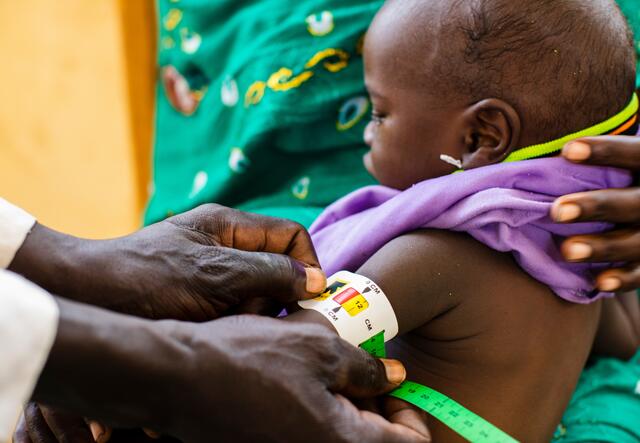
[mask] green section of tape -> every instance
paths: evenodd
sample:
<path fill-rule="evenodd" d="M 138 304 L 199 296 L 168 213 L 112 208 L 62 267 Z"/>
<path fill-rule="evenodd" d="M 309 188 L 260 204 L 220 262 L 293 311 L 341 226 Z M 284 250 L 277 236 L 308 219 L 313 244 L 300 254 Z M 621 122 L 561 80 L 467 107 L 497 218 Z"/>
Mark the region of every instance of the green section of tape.
<path fill-rule="evenodd" d="M 384 330 L 366 341 L 361 344 L 360 343 L 360 347 L 373 356 L 377 358 L 386 358 L 386 353 L 384 339 Z"/>
<path fill-rule="evenodd" d="M 414 405 L 427 412 L 467 440 L 476 443 L 516 443 L 519 442 L 492 424 L 445 395 L 425 386 L 406 380 L 401 386 L 389 394 Z M 361 348 L 377 358 L 386 358 L 386 353 L 384 343 L 384 331 L 359 345 Z"/>
<path fill-rule="evenodd" d="M 464 438 L 472 442 L 513 443 L 517 441 L 481 417 L 475 414 L 445 395 L 425 386 L 407 380 L 399 388 L 390 393 L 390 395 L 408 402 L 422 409 L 452 429 Z"/>

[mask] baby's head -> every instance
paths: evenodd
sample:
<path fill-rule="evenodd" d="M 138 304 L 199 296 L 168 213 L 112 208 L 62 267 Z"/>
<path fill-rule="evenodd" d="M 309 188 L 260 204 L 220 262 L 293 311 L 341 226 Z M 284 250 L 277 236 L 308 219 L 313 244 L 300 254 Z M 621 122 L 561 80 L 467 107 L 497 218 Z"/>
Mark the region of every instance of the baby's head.
<path fill-rule="evenodd" d="M 373 118 L 365 132 L 365 140 L 372 148 L 365 158 L 367 169 L 384 185 L 404 189 L 418 182 L 450 173 L 456 168 L 440 160 L 442 154 L 461 160 L 464 170 L 501 162 L 516 149 L 548 141 L 588 128 L 617 114 L 630 102 L 635 86 L 635 58 L 632 38 L 625 20 L 613 0 L 387 0 L 368 31 L 364 49 L 366 82 L 373 104 Z"/>

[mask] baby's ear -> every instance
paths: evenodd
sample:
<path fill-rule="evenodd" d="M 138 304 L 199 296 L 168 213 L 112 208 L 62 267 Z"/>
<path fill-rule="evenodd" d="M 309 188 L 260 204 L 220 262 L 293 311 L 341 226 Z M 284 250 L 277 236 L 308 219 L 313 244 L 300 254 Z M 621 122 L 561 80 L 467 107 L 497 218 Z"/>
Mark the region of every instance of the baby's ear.
<path fill-rule="evenodd" d="M 462 157 L 463 169 L 471 169 L 501 162 L 517 147 L 520 136 L 521 122 L 519 115 L 511 105 L 499 99 L 486 99 L 472 105 L 464 111 L 465 131 L 465 152 Z"/>

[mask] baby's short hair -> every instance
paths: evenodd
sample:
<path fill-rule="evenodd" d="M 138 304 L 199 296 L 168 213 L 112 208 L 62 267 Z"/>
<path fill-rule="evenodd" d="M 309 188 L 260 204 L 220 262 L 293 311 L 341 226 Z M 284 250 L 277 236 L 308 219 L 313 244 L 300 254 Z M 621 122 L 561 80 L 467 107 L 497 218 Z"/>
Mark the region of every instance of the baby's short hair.
<path fill-rule="evenodd" d="M 438 77 L 448 85 L 447 91 L 473 101 L 491 97 L 502 99 L 514 105 L 523 118 L 525 127 L 536 131 L 542 142 L 586 128 L 605 120 L 621 111 L 629 102 L 635 87 L 635 56 L 631 31 L 615 0 L 454 0 L 450 8 L 464 8 L 464 13 L 450 15 L 453 21 L 445 32 L 459 34 L 450 36 L 456 47 L 436 68 Z"/>

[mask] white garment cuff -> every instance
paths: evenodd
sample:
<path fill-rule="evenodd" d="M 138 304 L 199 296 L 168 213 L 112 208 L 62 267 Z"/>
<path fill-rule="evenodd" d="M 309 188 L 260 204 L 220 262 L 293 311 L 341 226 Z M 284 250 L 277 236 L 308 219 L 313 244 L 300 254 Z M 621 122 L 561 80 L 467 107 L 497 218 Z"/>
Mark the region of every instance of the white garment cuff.
<path fill-rule="evenodd" d="M 35 223 L 36 219 L 25 211 L 0 198 L 0 269 L 4 269 L 9 266 L 30 231 Z"/>
<path fill-rule="evenodd" d="M 54 299 L 49 293 L 18 275 L 4 270 L 0 270 L 0 348 L 2 356 L 0 360 L 0 442 L 9 441 L 19 412 L 31 395 L 47 359 L 55 339 L 58 327 L 59 309 Z"/>

